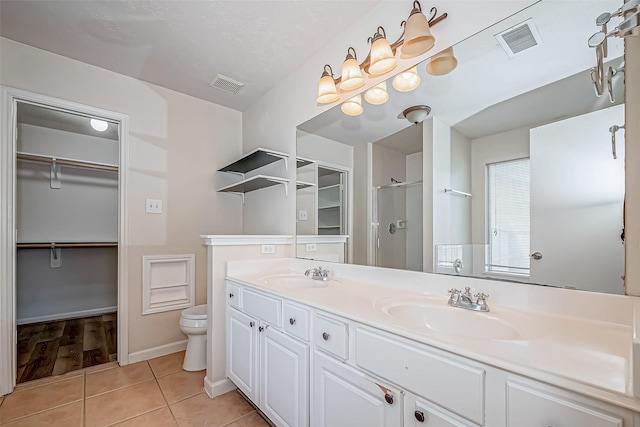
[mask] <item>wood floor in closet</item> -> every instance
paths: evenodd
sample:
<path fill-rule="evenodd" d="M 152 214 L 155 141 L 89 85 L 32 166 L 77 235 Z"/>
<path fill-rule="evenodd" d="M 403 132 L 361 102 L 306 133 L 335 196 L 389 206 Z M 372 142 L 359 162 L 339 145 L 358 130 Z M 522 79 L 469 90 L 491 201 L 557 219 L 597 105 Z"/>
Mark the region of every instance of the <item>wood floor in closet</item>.
<path fill-rule="evenodd" d="M 71 371 L 113 361 L 117 359 L 116 312 L 97 316 L 39 323 L 18 326 L 17 382 L 20 383 L 54 375 L 58 375 Z"/>

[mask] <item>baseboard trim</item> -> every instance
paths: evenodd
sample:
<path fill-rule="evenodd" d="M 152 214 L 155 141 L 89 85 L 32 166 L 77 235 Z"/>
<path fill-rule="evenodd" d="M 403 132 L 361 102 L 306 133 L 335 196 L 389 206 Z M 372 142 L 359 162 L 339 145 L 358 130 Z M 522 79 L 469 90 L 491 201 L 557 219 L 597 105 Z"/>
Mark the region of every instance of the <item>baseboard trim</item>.
<path fill-rule="evenodd" d="M 142 361 L 149 360 L 154 358 L 163 356 L 177 352 L 185 350 L 187 345 L 187 340 L 184 340 L 175 342 L 132 353 L 129 354 L 129 360 L 128 360 L 130 364 Z"/>
<path fill-rule="evenodd" d="M 62 320 L 76 318 L 95 316 L 104 314 L 117 312 L 117 305 L 112 307 L 107 307 L 63 313 L 52 314 L 50 315 L 26 318 L 20 319 L 16 319 L 16 324 L 21 325 L 44 322 L 58 320 Z"/>
<path fill-rule="evenodd" d="M 205 391 L 210 398 L 213 398 L 220 395 L 225 393 L 236 389 L 236 386 L 227 378 L 213 382 L 210 381 L 208 376 L 204 378 L 204 387 Z"/>

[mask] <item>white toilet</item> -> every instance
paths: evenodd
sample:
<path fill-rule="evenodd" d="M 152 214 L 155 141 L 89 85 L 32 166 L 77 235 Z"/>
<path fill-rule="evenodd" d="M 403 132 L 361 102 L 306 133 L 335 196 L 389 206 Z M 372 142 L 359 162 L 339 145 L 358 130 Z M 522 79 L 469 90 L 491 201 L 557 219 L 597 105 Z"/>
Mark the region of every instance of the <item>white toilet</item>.
<path fill-rule="evenodd" d="M 182 311 L 180 322 L 180 328 L 182 332 L 188 336 L 188 340 L 186 352 L 182 368 L 186 371 L 198 371 L 206 368 L 207 308 L 207 304 L 190 307 Z"/>

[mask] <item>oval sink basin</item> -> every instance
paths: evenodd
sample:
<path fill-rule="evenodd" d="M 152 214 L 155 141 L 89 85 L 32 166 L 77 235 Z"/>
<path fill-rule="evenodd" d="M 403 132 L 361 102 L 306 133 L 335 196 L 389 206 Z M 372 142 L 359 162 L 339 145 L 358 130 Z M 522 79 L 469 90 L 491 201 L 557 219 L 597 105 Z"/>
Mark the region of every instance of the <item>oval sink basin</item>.
<path fill-rule="evenodd" d="M 320 288 L 324 288 L 328 286 L 328 282 L 318 280 L 314 280 L 308 277 L 302 275 L 288 274 L 284 274 L 280 275 L 274 275 L 262 277 L 259 281 L 265 285 L 291 289 Z"/>
<path fill-rule="evenodd" d="M 425 304 L 407 302 L 405 303 L 395 303 L 380 307 L 382 311 L 392 317 L 418 328 L 425 328 L 434 332 L 468 338 L 504 340 L 511 340 L 519 338 L 519 331 L 503 320 L 488 313 L 477 312 L 448 306 Z"/>

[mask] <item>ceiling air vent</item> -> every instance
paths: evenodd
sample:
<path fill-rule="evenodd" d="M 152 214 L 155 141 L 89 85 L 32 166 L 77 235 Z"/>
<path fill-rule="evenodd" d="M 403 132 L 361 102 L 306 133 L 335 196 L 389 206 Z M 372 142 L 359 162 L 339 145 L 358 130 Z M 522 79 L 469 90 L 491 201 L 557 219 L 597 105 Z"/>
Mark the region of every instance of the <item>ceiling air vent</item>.
<path fill-rule="evenodd" d="M 540 36 L 539 32 L 532 19 L 529 19 L 506 30 L 494 36 L 500 45 L 505 51 L 509 57 L 513 57 L 529 49 L 542 44 L 542 40 Z"/>
<path fill-rule="evenodd" d="M 217 74 L 215 79 L 209 83 L 209 86 L 213 87 L 232 94 L 235 94 L 245 86 L 245 84 L 232 79 L 223 75 Z"/>

